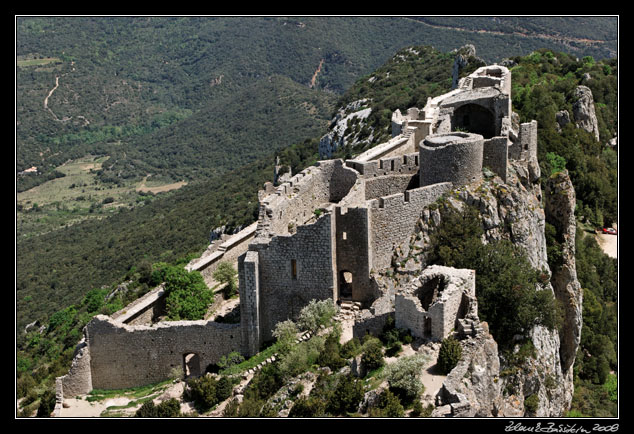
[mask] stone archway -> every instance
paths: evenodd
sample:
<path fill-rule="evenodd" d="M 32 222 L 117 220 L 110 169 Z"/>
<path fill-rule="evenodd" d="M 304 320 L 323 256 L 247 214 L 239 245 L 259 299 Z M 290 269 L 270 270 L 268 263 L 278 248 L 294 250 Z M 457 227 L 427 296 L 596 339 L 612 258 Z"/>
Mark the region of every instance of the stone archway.
<path fill-rule="evenodd" d="M 200 358 L 198 354 L 194 353 L 184 353 L 183 356 L 183 370 L 185 378 L 196 377 L 200 376 L 201 372 L 200 365 Z"/>
<path fill-rule="evenodd" d="M 494 115 L 490 110 L 478 104 L 469 103 L 456 108 L 453 113 L 451 127 L 453 131 L 465 131 L 476 134 L 480 134 L 486 139 L 490 139 L 496 135 L 495 126 L 496 125 Z"/>
<path fill-rule="evenodd" d="M 353 292 L 352 293 L 353 279 L 353 275 L 350 271 L 344 270 L 339 271 L 339 299 L 348 300 L 352 300 Z"/>

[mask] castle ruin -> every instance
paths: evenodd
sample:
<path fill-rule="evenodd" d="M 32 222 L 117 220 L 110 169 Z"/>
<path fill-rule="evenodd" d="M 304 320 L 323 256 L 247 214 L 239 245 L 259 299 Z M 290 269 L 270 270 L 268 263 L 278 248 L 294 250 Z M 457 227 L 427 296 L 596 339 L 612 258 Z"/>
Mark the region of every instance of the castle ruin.
<path fill-rule="evenodd" d="M 424 109 L 410 108 L 404 116 L 398 109 L 392 116 L 392 139 L 350 160 L 323 160 L 291 177 L 278 186 L 268 182 L 259 194 L 259 220 L 188 266 L 207 277 L 222 258 L 238 258 L 240 324 L 223 324 L 212 321 L 161 322 L 148 326 L 162 297 L 159 287 L 126 309 L 124 314 L 96 317 L 87 325 L 69 374 L 58 379 L 58 397 L 86 393 L 95 388 L 119 388 L 137 386 L 166 379 L 174 368 L 200 373 L 232 350 L 251 357 L 270 339 L 277 322 L 295 318 L 311 300 L 331 300 L 336 304 L 356 303 L 360 308 L 354 328 L 355 337 L 380 331 L 387 315 L 393 313 L 398 327 L 410 329 L 413 335 L 435 340 L 443 339 L 454 329 L 466 335 L 477 331 L 477 304 L 475 300 L 474 271 L 430 267 L 408 287 L 389 292 L 375 278 L 392 267 L 393 250 L 411 236 L 424 209 L 455 188 L 481 180 L 485 166 L 506 182 L 509 159 L 523 162 L 532 175 L 538 177 L 536 121 L 519 124 L 511 109 L 511 73 L 506 67 L 496 65 L 482 67 L 460 81 L 456 90 L 428 100 Z"/>

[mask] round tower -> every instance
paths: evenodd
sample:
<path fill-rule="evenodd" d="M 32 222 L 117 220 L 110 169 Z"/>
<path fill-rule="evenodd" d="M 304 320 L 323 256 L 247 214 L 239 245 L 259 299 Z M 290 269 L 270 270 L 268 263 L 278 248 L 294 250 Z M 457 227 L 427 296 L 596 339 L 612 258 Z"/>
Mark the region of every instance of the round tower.
<path fill-rule="evenodd" d="M 420 187 L 443 182 L 450 182 L 456 187 L 476 181 L 482 178 L 482 168 L 484 140 L 482 135 L 463 132 L 452 132 L 448 133 L 430 135 L 420 142 L 419 148 L 420 174 Z"/>

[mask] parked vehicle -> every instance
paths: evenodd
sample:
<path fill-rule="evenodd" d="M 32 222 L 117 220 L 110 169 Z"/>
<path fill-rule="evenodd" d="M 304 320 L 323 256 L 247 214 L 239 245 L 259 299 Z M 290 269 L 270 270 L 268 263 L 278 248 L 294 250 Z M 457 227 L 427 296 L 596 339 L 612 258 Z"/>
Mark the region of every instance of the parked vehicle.
<path fill-rule="evenodd" d="M 603 228 L 602 230 L 603 234 L 610 234 L 617 235 L 617 230 L 613 228 L 609 227 L 611 228 Z"/>

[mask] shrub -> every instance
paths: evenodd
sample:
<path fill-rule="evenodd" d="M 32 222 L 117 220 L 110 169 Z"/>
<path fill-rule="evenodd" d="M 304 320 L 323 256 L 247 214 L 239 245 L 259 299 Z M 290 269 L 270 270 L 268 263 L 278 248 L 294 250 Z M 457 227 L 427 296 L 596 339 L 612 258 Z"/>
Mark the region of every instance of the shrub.
<path fill-rule="evenodd" d="M 203 319 L 208 307 L 213 300 L 213 293 L 206 285 L 200 273 L 196 271 L 188 272 L 183 268 L 174 266 L 166 269 L 164 275 L 165 280 L 166 304 L 166 311 L 167 315 L 170 320 L 198 320 Z"/>
<path fill-rule="evenodd" d="M 443 340 L 439 353 L 437 362 L 438 366 L 442 373 L 447 374 L 457 365 L 462 355 L 462 348 L 459 342 L 451 336 Z"/>
<path fill-rule="evenodd" d="M 279 350 L 282 353 L 287 353 L 291 348 L 296 340 L 299 329 L 296 323 L 291 320 L 288 320 L 277 323 L 272 333 L 275 338 L 280 345 Z"/>
<path fill-rule="evenodd" d="M 219 402 L 221 402 L 225 400 L 231 396 L 233 391 L 233 385 L 229 377 L 223 376 L 218 381 L 216 385 L 216 397 Z"/>
<path fill-rule="evenodd" d="M 279 369 L 284 378 L 289 378 L 294 377 L 308 370 L 311 366 L 317 362 L 324 350 L 325 338 L 316 336 L 307 341 L 292 346 L 290 351 L 285 354 L 281 355 L 279 363 Z"/>
<path fill-rule="evenodd" d="M 105 297 L 108 291 L 107 289 L 93 289 L 87 293 L 83 300 L 83 304 L 86 308 L 87 311 L 91 313 L 99 311 L 105 303 Z"/>
<path fill-rule="evenodd" d="M 234 351 L 227 355 L 223 355 L 216 364 L 219 369 L 229 369 L 234 366 L 238 365 L 243 362 L 244 362 L 245 358 L 239 353 Z"/>
<path fill-rule="evenodd" d="M 324 348 L 318 357 L 317 361 L 320 366 L 326 366 L 336 371 L 346 365 L 346 360 L 341 357 L 340 352 L 341 346 L 339 342 L 339 336 L 335 333 L 328 336 L 325 342 Z"/>
<path fill-rule="evenodd" d="M 345 359 L 350 359 L 348 358 L 354 357 L 360 354 L 362 348 L 361 343 L 359 339 L 355 337 L 343 344 L 343 345 L 340 351 L 340 355 Z"/>
<path fill-rule="evenodd" d="M 377 369 L 381 367 L 385 364 L 383 355 L 382 346 L 381 342 L 376 338 L 371 337 L 364 342 L 362 349 L 363 354 L 361 360 L 362 364 L 367 368 L 368 372 Z"/>
<path fill-rule="evenodd" d="M 421 355 L 412 355 L 414 356 L 404 357 L 385 367 L 384 374 L 392 390 L 407 400 L 411 400 L 418 397 L 423 390 L 423 385 L 419 378 L 421 372 L 427 362 L 427 358 Z"/>
<path fill-rule="evenodd" d="M 238 417 L 242 418 L 253 417 L 260 417 L 260 414 L 265 402 L 252 397 L 248 398 L 245 397 L 244 401 L 240 405 L 238 411 Z"/>
<path fill-rule="evenodd" d="M 263 400 L 267 399 L 280 389 L 283 384 L 283 379 L 282 372 L 276 362 L 265 366 L 254 376 L 245 392 L 245 398 L 251 398 L 255 400 Z"/>
<path fill-rule="evenodd" d="M 230 263 L 225 261 L 219 264 L 216 270 L 213 274 L 213 278 L 217 281 L 224 285 L 223 290 L 223 294 L 226 300 L 237 293 L 237 282 L 236 280 L 237 272 Z"/>
<path fill-rule="evenodd" d="M 324 415 L 326 410 L 326 404 L 324 400 L 317 397 L 300 397 L 294 404 L 289 413 L 289 417 L 298 417 L 302 418 L 313 417 L 319 417 Z"/>
<path fill-rule="evenodd" d="M 337 312 L 337 308 L 330 299 L 319 301 L 313 299 L 301 310 L 297 324 L 301 330 L 306 331 L 314 332 L 318 330 L 321 325 L 325 326 L 329 325 L 331 320 Z"/>
<path fill-rule="evenodd" d="M 40 397 L 40 403 L 37 412 L 37 417 L 50 417 L 50 416 L 54 409 L 56 400 L 55 392 L 51 390 L 46 390 Z"/>
<path fill-rule="evenodd" d="M 390 391 L 388 388 L 382 392 L 378 402 L 378 405 L 370 410 L 370 417 L 403 417 L 405 414 L 405 410 L 398 396 Z"/>
<path fill-rule="evenodd" d="M 238 415 L 239 402 L 235 399 L 232 399 L 232 400 L 228 402 L 223 411 L 223 416 L 226 417 L 237 417 Z"/>
<path fill-rule="evenodd" d="M 529 396 L 524 400 L 524 406 L 527 412 L 531 414 L 533 414 L 537 411 L 539 403 L 539 398 L 537 394 L 533 394 Z"/>
<path fill-rule="evenodd" d="M 217 390 L 218 382 L 214 377 L 206 375 L 198 378 L 190 379 L 187 383 L 188 388 L 187 393 L 187 398 L 194 402 L 195 407 L 201 412 L 207 411 L 217 404 L 219 401 L 217 394 Z"/>
<path fill-rule="evenodd" d="M 341 377 L 327 406 L 327 411 L 336 415 L 342 415 L 347 413 L 356 412 L 360 403 L 364 396 L 363 383 L 355 378 L 348 376 Z"/>

